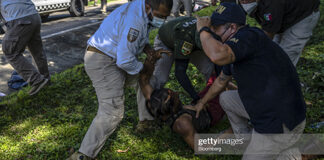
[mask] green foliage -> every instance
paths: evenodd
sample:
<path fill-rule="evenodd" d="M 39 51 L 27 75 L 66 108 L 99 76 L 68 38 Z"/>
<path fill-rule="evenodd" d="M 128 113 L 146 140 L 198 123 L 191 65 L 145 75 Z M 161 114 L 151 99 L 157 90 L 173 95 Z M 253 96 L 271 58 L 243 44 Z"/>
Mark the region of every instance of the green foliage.
<path fill-rule="evenodd" d="M 86 73 L 82 64 L 55 75 L 52 78 L 52 85 L 47 87 L 36 96 L 29 96 L 26 91 L 31 88 L 26 88 L 5 98 L 0 104 L 0 159 L 65 159 L 73 152 L 79 148 L 83 137 L 96 114 L 98 104 L 96 94 Z M 196 156 L 193 152 L 185 143 L 180 136 L 172 132 L 169 127 L 165 126 L 158 130 L 149 133 L 137 134 L 133 132 L 138 120 L 138 116 L 135 90 L 128 88 L 125 91 L 125 117 L 117 129 L 108 140 L 98 156 L 98 159 L 189 159 L 199 160 L 218 159 L 227 160 L 240 159 L 240 156 L 217 156 L 213 155 L 201 156 Z M 311 129 L 309 125 L 320 120 L 323 115 L 324 97 L 324 27 L 324 16 L 322 16 L 318 26 L 314 31 L 314 35 L 306 47 L 297 68 L 301 81 L 306 86 L 302 87 L 305 98 L 308 103 L 307 114 L 307 123 L 306 132 L 311 133 L 323 133 L 323 129 Z M 181 93 L 181 101 L 187 104 L 191 101 L 188 94 L 182 89 L 176 80 L 173 68 L 170 75 L 170 80 L 165 86 Z M 203 89 L 205 82 L 203 77 L 193 65 L 189 65 L 188 74 L 197 90 Z M 214 127 L 210 131 L 210 133 L 216 133 L 230 126 L 227 120 Z M 215 7 L 211 7 L 196 13 L 200 16 L 210 15 Z M 150 42 L 152 43 L 157 31 L 153 31 L 150 36 Z M 257 24 L 252 19 L 248 18 L 248 23 L 254 26 Z M 117 150 L 128 150 L 124 153 L 118 153 Z M 324 12 L 324 5 L 322 5 L 320 10 Z M 320 1 L 324 4 L 324 0 Z"/>

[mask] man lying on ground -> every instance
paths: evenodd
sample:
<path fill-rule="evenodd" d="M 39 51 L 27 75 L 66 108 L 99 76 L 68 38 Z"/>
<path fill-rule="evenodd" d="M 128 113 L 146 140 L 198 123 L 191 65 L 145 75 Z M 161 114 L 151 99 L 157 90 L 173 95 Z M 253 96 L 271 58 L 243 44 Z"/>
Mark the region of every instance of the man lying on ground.
<path fill-rule="evenodd" d="M 154 89 L 150 83 L 151 78 L 155 67 L 155 62 L 161 57 L 160 54 L 155 54 L 159 56 L 154 57 L 148 56 L 144 63 L 144 67 L 140 74 L 140 86 L 142 90 L 144 96 L 146 100 L 146 106 L 150 114 L 159 122 L 164 122 L 170 125 L 171 129 L 177 133 L 181 135 L 188 145 L 194 150 L 194 134 L 197 132 L 201 132 L 205 131 L 222 119 L 224 113 L 219 104 L 217 97 L 210 101 L 211 102 L 207 110 L 200 111 L 199 118 L 195 118 L 196 112 L 188 109 L 184 109 L 178 94 L 170 89 L 163 88 L 159 89 Z M 203 93 L 201 96 L 205 95 Z"/>

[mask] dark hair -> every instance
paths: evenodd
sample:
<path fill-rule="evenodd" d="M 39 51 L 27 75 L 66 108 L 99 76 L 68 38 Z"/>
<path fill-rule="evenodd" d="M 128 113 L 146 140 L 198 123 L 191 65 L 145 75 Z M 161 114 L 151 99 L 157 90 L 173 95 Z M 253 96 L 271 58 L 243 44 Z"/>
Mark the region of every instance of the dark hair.
<path fill-rule="evenodd" d="M 166 7 L 171 10 L 171 9 L 173 5 L 173 0 L 145 0 L 145 3 L 150 5 L 154 10 L 158 10 L 160 6 L 160 5 L 164 5 Z"/>
<path fill-rule="evenodd" d="M 150 105 L 151 106 L 147 106 L 148 108 L 149 113 L 154 117 L 157 118 L 159 118 L 159 116 L 170 113 L 170 110 L 172 105 L 170 99 L 166 104 L 165 100 L 168 98 L 169 94 L 167 89 L 161 88 L 163 89 L 158 89 L 154 90 L 149 101 Z"/>

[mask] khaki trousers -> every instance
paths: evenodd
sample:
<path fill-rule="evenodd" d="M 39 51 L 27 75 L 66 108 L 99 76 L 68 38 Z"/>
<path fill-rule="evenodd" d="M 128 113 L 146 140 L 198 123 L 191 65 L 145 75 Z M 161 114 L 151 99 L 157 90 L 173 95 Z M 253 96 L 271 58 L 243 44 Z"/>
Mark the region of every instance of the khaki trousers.
<path fill-rule="evenodd" d="M 235 91 L 227 91 L 223 92 L 220 96 L 220 103 L 226 113 L 228 118 L 230 122 L 234 133 L 237 138 L 244 138 L 250 140 L 250 142 L 246 149 L 242 159 L 245 160 L 272 160 L 276 159 L 281 160 L 301 160 L 301 155 L 298 148 L 289 148 L 298 141 L 305 127 L 306 121 L 304 121 L 298 125 L 291 131 L 284 125 L 283 126 L 284 134 L 279 134 L 273 135 L 261 134 L 250 128 L 248 124 L 249 116 L 244 107 L 237 90 Z M 247 138 L 246 135 L 250 135 Z"/>
<path fill-rule="evenodd" d="M 138 76 L 133 76 L 129 75 L 124 71 L 116 66 L 116 60 L 106 55 L 90 51 L 87 51 L 84 58 L 85 69 L 92 82 L 94 88 L 96 92 L 99 104 L 98 112 L 96 116 L 93 120 L 83 140 L 79 151 L 83 153 L 92 158 L 96 157 L 99 152 L 104 145 L 107 139 L 114 131 L 123 118 L 124 112 L 124 90 L 125 86 L 130 86 L 135 87 L 137 94 L 137 100 L 139 116 L 139 120 L 142 121 L 146 119 L 151 120 L 153 119 L 146 109 L 145 100 L 138 83 Z"/>
<path fill-rule="evenodd" d="M 316 26 L 318 22 L 320 16 L 320 12 L 313 12 L 311 15 L 305 18 L 296 24 L 284 31 L 283 33 L 275 35 L 274 40 L 274 42 L 278 43 L 288 55 L 295 67 L 302 53 L 304 47 L 309 40 L 312 35 L 312 31 Z"/>
<path fill-rule="evenodd" d="M 6 23 L 7 31 L 3 40 L 2 45 L 2 49 L 6 58 L 12 67 L 17 71 L 20 76 L 32 86 L 37 84 L 41 82 L 45 78 L 49 79 L 50 75 L 48 69 L 47 59 L 45 54 L 43 52 L 42 40 L 40 34 L 41 22 L 40 17 L 37 13 L 33 15 L 27 16 L 19 19 L 10 21 Z M 23 53 L 26 47 L 28 47 L 33 58 L 36 64 L 37 68 L 34 67 L 31 62 L 30 62 L 24 57 Z"/>

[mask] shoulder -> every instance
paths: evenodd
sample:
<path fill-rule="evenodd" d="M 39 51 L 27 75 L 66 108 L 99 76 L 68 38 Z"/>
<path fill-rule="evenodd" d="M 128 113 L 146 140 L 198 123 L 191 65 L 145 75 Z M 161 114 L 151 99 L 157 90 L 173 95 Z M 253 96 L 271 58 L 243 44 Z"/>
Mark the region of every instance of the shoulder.
<path fill-rule="evenodd" d="M 230 39 L 230 41 L 234 38 L 235 38 L 242 41 L 247 40 L 253 40 L 258 39 L 258 37 L 262 35 L 263 33 L 264 35 L 264 31 L 263 31 L 260 29 L 256 27 L 252 27 L 246 26 L 240 29 L 239 30 L 235 35 L 234 37 Z"/>

